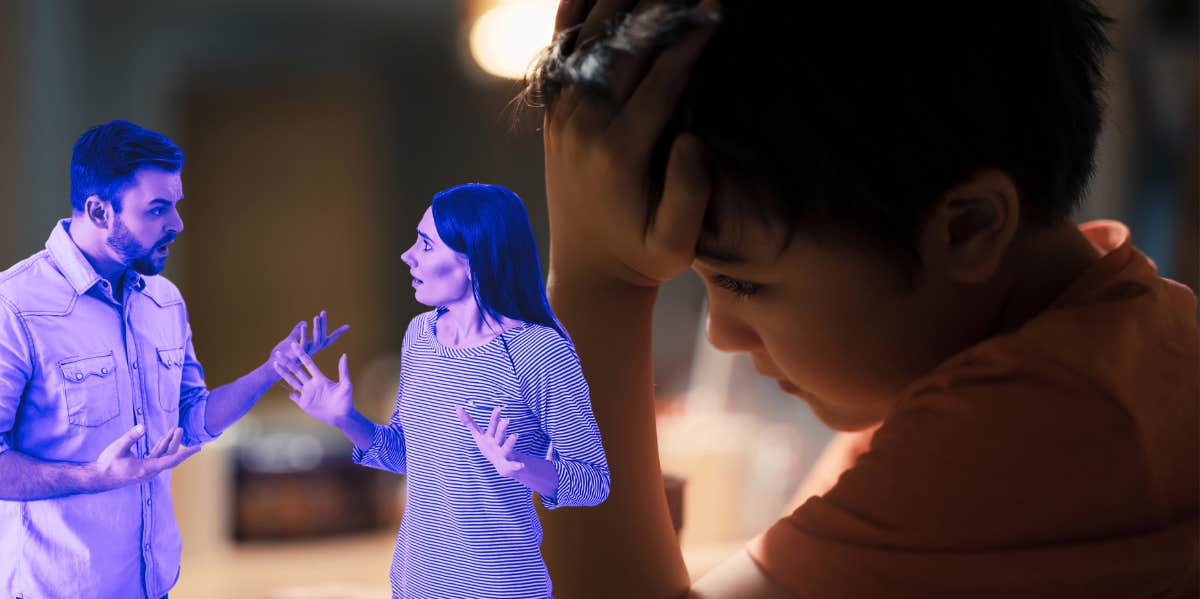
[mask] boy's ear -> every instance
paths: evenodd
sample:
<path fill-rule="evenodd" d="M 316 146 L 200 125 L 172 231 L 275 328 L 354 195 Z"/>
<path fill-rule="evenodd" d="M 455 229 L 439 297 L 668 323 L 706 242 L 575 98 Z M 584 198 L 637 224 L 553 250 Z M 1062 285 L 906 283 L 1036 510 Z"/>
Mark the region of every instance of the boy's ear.
<path fill-rule="evenodd" d="M 100 229 L 104 229 L 108 228 L 109 220 L 113 213 L 112 207 L 110 203 L 102 199 L 97 195 L 92 195 L 85 199 L 84 213 L 93 226 Z"/>
<path fill-rule="evenodd" d="M 976 284 L 986 282 L 995 274 L 1017 231 L 1020 219 L 1020 202 L 1016 186 L 1010 176 L 1000 170 L 988 169 L 975 172 L 971 177 L 949 190 L 935 208 L 924 228 L 920 242 L 925 267 L 941 270 L 947 278 L 965 284 Z"/>

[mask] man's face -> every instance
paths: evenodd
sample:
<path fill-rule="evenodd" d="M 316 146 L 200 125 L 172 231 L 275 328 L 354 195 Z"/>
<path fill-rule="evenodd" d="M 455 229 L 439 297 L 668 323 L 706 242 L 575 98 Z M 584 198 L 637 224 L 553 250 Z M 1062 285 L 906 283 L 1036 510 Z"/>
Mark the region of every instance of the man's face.
<path fill-rule="evenodd" d="M 122 193 L 121 201 L 122 211 L 114 214 L 114 221 L 106 242 L 123 264 L 141 274 L 149 276 L 162 272 L 169 253 L 167 247 L 183 229 L 183 223 L 177 209 L 177 203 L 183 199 L 180 172 L 171 173 L 158 169 L 146 168 L 137 171 L 132 184 Z"/>
<path fill-rule="evenodd" d="M 708 299 L 707 336 L 717 349 L 750 353 L 758 372 L 777 379 L 782 390 L 807 402 L 821 421 L 838 430 L 859 430 L 885 418 L 904 387 L 943 359 L 933 338 L 944 288 L 922 281 L 911 287 L 906 273 L 896 264 L 882 258 L 879 250 L 865 250 L 855 244 L 820 241 L 803 235 L 793 236 L 785 251 L 779 253 L 788 237 L 781 224 L 763 224 L 755 218 L 719 210 L 734 200 L 728 196 L 713 198 L 721 228 L 715 237 L 702 236 L 692 268 L 703 278 Z M 713 255 L 739 255 L 741 259 L 721 260 Z"/>
<path fill-rule="evenodd" d="M 468 298 L 473 299 L 471 282 L 469 278 L 469 262 L 461 255 L 446 245 L 439 236 L 430 207 L 425 212 L 417 228 L 417 238 L 414 244 L 402 254 L 401 258 L 409 267 L 413 282 L 415 298 L 418 302 L 432 307 L 456 303 Z"/>

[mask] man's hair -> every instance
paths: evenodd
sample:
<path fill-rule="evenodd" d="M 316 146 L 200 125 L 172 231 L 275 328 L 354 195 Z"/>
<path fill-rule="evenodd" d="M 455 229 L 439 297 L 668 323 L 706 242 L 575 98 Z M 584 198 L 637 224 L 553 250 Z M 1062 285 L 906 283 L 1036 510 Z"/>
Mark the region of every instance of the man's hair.
<path fill-rule="evenodd" d="M 1067 216 L 1082 197 L 1091 173 L 1102 112 L 1102 60 L 1109 43 L 1103 28 L 1111 21 L 1088 0 L 1018 0 L 855 3 L 851 2 L 761 2 L 722 0 L 719 16 L 705 16 L 677 3 L 617 18 L 597 39 L 573 41 L 564 33 L 532 64 L 521 99 L 532 105 L 549 105 L 567 85 L 600 102 L 609 89 L 609 66 L 616 53 L 666 47 L 689 29 L 717 17 L 720 22 L 699 58 L 651 165 L 661 187 L 669 145 L 678 132 L 693 132 L 704 141 L 716 168 L 766 193 L 743 199 L 741 206 L 765 218 L 782 218 L 791 232 L 845 231 L 915 257 L 917 236 L 930 210 L 945 193 L 980 169 L 997 168 L 1010 175 L 1018 189 L 1024 223 L 1048 224 Z"/>
<path fill-rule="evenodd" d="M 133 181 L 137 171 L 144 168 L 156 168 L 172 173 L 180 171 L 183 166 L 183 151 L 165 136 L 124 120 L 114 120 L 89 129 L 81 135 L 74 145 L 71 162 L 71 204 L 74 212 L 83 212 L 87 198 L 94 195 L 111 203 L 115 212 L 121 211 L 120 196 Z"/>

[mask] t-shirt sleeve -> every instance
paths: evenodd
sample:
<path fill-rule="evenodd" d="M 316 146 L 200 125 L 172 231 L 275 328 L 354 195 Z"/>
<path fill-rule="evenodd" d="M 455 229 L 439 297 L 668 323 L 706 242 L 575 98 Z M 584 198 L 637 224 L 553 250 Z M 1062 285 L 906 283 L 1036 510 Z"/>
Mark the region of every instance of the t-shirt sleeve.
<path fill-rule="evenodd" d="M 1131 534 L 1150 499 L 1130 418 L 1112 400 L 1063 380 L 1024 378 L 976 381 L 907 398 L 874 436 L 871 447 L 827 494 L 811 499 L 747 545 L 750 555 L 766 574 L 802 597 L 965 596 L 1042 596 L 1050 589 L 1058 596 L 1077 596 L 1082 588 L 1138 590 L 1135 571 L 1163 570 L 1151 562 L 1164 556 L 1163 544 Z"/>

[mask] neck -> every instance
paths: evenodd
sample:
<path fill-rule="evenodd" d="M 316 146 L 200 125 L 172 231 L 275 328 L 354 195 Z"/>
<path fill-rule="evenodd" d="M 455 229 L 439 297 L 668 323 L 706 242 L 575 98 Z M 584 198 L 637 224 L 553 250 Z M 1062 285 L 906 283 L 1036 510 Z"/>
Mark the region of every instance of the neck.
<path fill-rule="evenodd" d="M 102 238 L 92 226 L 80 218 L 76 217 L 71 219 L 68 234 L 85 258 L 100 277 L 108 281 L 116 296 L 120 294 L 120 285 L 128 266 L 114 257 Z"/>
<path fill-rule="evenodd" d="M 499 322 L 485 315 L 477 306 L 473 297 L 469 297 L 464 300 L 444 305 L 448 309 L 438 320 L 438 336 L 455 344 L 485 337 L 491 337 L 502 331 L 507 320 L 503 316 Z"/>
<path fill-rule="evenodd" d="M 992 321 L 991 335 L 1003 334 L 1017 329 L 1043 311 L 1089 268 L 1099 260 L 1100 254 L 1072 222 L 1066 221 L 1049 229 L 1033 233 L 1015 244 L 1008 266 L 1011 281 L 1005 301 L 1001 304 Z"/>

